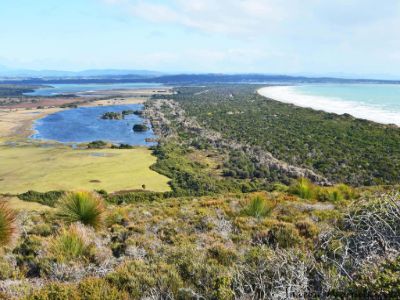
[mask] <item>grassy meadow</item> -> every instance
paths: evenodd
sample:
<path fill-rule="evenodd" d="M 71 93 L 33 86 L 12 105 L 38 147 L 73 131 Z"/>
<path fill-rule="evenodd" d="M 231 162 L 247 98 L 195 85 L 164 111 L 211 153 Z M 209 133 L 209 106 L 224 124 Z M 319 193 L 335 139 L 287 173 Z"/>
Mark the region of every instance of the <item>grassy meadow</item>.
<path fill-rule="evenodd" d="M 17 197 L 10 197 L 0 196 L 0 202 L 5 202 L 7 203 L 9 207 L 18 212 L 24 212 L 22 211 L 33 212 L 43 212 L 48 211 L 54 209 L 50 207 L 36 202 L 30 202 L 21 200 Z"/>
<path fill-rule="evenodd" d="M 145 148 L 140 148 L 125 150 L 116 149 L 76 150 L 63 146 L 50 147 L 31 145 L 26 146 L 0 146 L 0 193 L 18 194 L 31 190 L 42 192 L 53 190 L 75 190 L 79 189 L 94 190 L 104 189 L 110 192 L 123 190 L 142 189 L 143 184 L 147 190 L 160 192 L 169 190 L 168 181 L 169 179 L 149 169 L 150 166 L 156 162 L 156 158 L 151 155 L 151 151 Z"/>

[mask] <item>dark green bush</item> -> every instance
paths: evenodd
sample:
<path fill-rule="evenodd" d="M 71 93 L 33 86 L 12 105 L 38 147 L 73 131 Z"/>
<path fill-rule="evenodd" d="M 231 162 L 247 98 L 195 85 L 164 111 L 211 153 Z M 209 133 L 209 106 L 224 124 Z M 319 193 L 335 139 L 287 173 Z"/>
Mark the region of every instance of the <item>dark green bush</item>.
<path fill-rule="evenodd" d="M 40 192 L 32 191 L 28 191 L 28 192 L 18 195 L 18 198 L 25 201 L 34 202 L 38 202 L 38 203 L 52 207 L 54 207 L 57 202 L 61 197 L 65 195 L 65 191 L 51 191 L 42 193 Z"/>

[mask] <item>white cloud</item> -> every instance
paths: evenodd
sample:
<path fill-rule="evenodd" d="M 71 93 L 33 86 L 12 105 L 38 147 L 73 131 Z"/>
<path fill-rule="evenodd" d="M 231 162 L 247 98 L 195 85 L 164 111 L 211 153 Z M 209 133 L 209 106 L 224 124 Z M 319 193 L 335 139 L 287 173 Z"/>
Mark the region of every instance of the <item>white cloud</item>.
<path fill-rule="evenodd" d="M 166 30 L 174 26 L 187 30 L 188 36 L 195 31 L 203 34 L 197 38 L 205 43 L 196 45 L 202 49 L 192 50 L 195 46 L 176 39 L 174 41 L 178 48 L 191 49 L 190 55 L 179 56 L 188 60 L 202 59 L 209 62 L 209 68 L 231 64 L 240 64 L 241 69 L 252 66 L 257 67 L 264 60 L 264 69 L 275 65 L 287 70 L 295 70 L 328 69 L 333 71 L 353 69 L 353 73 L 359 69 L 388 71 L 395 66 L 399 66 L 400 32 L 400 0 L 385 0 L 384 3 L 374 0 L 168 0 L 102 0 L 109 4 L 122 8 L 125 13 L 157 25 Z M 215 38 L 223 37 L 226 45 L 214 45 Z M 279 65 L 274 61 L 280 61 Z"/>
<path fill-rule="evenodd" d="M 253 35 L 257 33 L 273 30 L 276 24 L 289 17 L 288 11 L 283 8 L 282 3 L 287 1 L 277 0 L 196 0 L 192 1 L 182 0 L 172 0 L 168 4 L 164 3 L 139 0 L 102 0 L 106 3 L 116 5 L 120 5 L 131 14 L 149 21 L 159 23 L 168 23 L 175 24 L 209 33 L 215 33 L 231 35 Z"/>
<path fill-rule="evenodd" d="M 276 32 L 285 32 L 302 30 L 315 31 L 332 31 L 345 27 L 349 30 L 358 27 L 368 26 L 390 19 L 400 19 L 400 2 L 396 0 L 386 0 L 384 4 L 374 0 L 335 0 L 331 1 L 313 0 L 181 0 L 159 1 L 137 0 L 100 0 L 111 5 L 120 5 L 127 12 L 134 16 L 156 23 L 166 23 L 178 25 L 205 32 L 241 36 L 256 36 Z"/>

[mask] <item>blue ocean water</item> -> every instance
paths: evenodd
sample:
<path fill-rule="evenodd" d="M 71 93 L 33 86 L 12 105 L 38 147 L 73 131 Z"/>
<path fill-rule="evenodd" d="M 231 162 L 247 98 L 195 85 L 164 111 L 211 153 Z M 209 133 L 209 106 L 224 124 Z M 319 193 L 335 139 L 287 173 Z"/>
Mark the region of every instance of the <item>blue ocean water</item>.
<path fill-rule="evenodd" d="M 100 117 L 106 112 L 121 112 L 124 110 L 140 110 L 144 107 L 139 104 L 130 104 L 128 105 L 96 106 L 97 107 L 81 107 L 74 109 L 70 109 L 51 114 L 41 119 L 37 120 L 34 124 L 34 129 L 36 133 L 30 137 L 35 139 L 50 140 L 67 143 L 92 142 L 90 141 L 101 140 L 119 144 L 142 145 L 149 146 L 155 144 L 144 141 L 147 138 L 156 138 L 152 130 L 139 133 L 132 130 L 133 125 L 145 122 L 144 118 L 134 115 L 127 115 L 124 120 L 104 120 Z"/>
<path fill-rule="evenodd" d="M 33 92 L 29 93 L 25 93 L 25 95 L 30 96 L 51 96 L 63 94 L 72 94 L 80 92 L 95 91 L 107 90 L 120 89 L 132 89 L 149 88 L 162 86 L 162 84 L 154 83 L 114 83 L 110 84 L 51 84 L 49 88 L 42 88 L 38 89 Z"/>
<path fill-rule="evenodd" d="M 309 84 L 311 85 L 281 86 L 267 87 L 259 90 L 260 94 L 273 99 L 280 101 L 294 104 L 299 106 L 312 108 L 340 114 L 347 113 L 356 117 L 370 120 L 382 123 L 400 125 L 400 85 L 394 84 Z"/>

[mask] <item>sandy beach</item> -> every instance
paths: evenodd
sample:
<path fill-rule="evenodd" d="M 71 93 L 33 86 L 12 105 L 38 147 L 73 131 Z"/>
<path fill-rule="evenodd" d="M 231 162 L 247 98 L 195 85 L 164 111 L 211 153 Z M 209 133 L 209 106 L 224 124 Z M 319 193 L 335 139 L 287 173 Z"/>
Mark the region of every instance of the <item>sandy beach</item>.
<path fill-rule="evenodd" d="M 344 98 L 336 97 L 327 97 L 316 95 L 308 95 L 297 91 L 295 86 L 269 86 L 258 89 L 257 92 L 262 96 L 278 101 L 295 105 L 300 107 L 311 108 L 315 110 L 321 110 L 329 113 L 344 114 L 349 114 L 357 118 L 373 121 L 379 123 L 400 126 L 400 120 L 398 111 L 390 111 L 377 103 L 371 104 L 364 102 L 348 100 Z"/>

